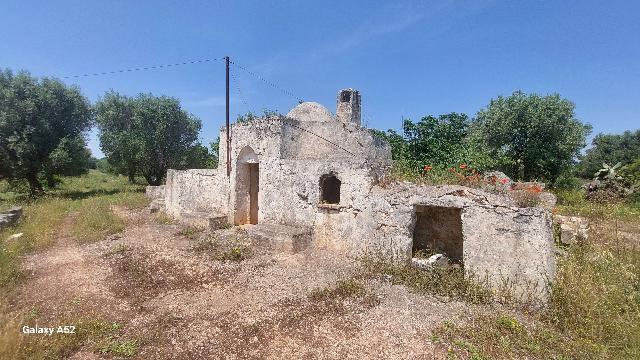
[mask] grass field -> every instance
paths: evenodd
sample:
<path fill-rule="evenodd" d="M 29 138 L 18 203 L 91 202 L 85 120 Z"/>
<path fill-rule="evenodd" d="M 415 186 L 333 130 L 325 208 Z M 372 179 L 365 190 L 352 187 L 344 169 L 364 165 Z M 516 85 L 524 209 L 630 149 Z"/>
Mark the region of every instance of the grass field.
<path fill-rule="evenodd" d="M 91 242 L 120 231 L 125 227 L 123 221 L 112 213 L 111 205 L 124 205 L 132 207 L 142 207 L 149 203 L 143 192 L 144 186 L 128 184 L 126 177 L 109 175 L 93 170 L 84 176 L 64 178 L 60 186 L 43 197 L 33 200 L 22 194 L 6 192 L 0 194 L 0 209 L 18 205 L 24 208 L 23 218 L 16 226 L 0 231 L 0 292 L 8 292 L 19 279 L 18 260 L 20 256 L 31 251 L 43 249 L 49 246 L 62 226 L 64 218 L 69 217 L 67 230 L 80 242 Z M 22 237 L 16 240 L 7 240 L 10 234 L 23 233 Z"/>

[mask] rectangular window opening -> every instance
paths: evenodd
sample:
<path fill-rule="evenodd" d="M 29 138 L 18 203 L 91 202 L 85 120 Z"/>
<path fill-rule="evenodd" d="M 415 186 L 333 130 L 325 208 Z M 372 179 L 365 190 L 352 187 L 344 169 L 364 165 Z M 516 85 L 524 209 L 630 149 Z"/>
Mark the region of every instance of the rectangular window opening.
<path fill-rule="evenodd" d="M 462 263 L 463 259 L 463 242 L 461 212 L 462 210 L 458 208 L 421 205 L 416 205 L 415 210 L 416 220 L 413 235 L 412 253 L 415 258 L 416 255 L 421 256 L 437 254 L 442 254 L 446 256 L 454 263 Z"/>

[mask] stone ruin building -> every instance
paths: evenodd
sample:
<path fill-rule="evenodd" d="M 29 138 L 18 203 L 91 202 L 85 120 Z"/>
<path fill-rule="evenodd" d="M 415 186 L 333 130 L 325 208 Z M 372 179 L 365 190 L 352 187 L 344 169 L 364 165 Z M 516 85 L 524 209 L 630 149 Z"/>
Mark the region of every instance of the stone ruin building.
<path fill-rule="evenodd" d="M 449 185 L 435 186 L 419 186 L 411 183 L 382 181 L 392 163 L 389 145 L 361 126 L 361 95 L 357 90 L 347 89 L 338 92 L 336 115 L 314 101 L 301 103 L 284 116 L 257 119 L 249 122 L 233 124 L 231 131 L 231 175 L 227 178 L 225 130 L 221 130 L 219 155 L 220 167 L 212 169 L 169 170 L 164 188 L 154 189 L 164 201 L 166 212 L 180 221 L 194 225 L 218 228 L 230 224 L 236 225 L 257 224 L 246 229 L 259 229 L 276 239 L 287 232 L 294 251 L 312 244 L 355 255 L 371 254 L 399 262 L 410 262 L 414 253 L 422 249 L 431 249 L 462 265 L 466 271 L 486 280 L 494 287 L 508 286 L 521 296 L 534 296 L 543 300 L 548 297 L 549 285 L 555 271 L 551 217 L 549 212 L 541 208 L 518 208 L 509 198 L 465 187 Z"/>

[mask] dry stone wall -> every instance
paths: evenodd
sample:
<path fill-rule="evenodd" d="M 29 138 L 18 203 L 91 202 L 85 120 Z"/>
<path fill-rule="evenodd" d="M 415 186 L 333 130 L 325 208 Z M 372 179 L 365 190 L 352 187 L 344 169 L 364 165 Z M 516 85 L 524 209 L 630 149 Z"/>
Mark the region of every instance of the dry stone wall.
<path fill-rule="evenodd" d="M 219 172 L 217 169 L 168 170 L 165 188 L 165 205 L 167 213 L 177 218 L 181 217 L 183 213 L 198 211 L 208 212 L 212 214 L 226 214 L 228 211 L 227 205 L 228 201 L 228 192 L 226 174 Z"/>

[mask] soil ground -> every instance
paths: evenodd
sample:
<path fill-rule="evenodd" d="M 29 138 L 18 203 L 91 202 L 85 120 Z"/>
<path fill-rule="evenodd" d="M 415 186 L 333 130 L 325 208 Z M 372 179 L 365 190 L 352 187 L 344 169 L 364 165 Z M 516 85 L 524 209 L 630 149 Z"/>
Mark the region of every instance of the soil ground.
<path fill-rule="evenodd" d="M 431 331 L 445 320 L 458 320 L 471 316 L 474 307 L 460 302 L 443 302 L 429 296 L 414 294 L 401 285 L 393 285 L 383 279 L 357 278 L 365 290 L 348 292 L 330 291 L 359 273 L 359 263 L 334 251 L 312 247 L 296 253 L 276 249 L 249 237 L 247 230 L 238 227 L 210 232 L 196 230 L 179 225 L 158 223 L 148 210 L 130 210 L 115 207 L 116 214 L 126 219 L 127 227 L 122 233 L 92 244 L 78 244 L 63 225 L 53 246 L 44 251 L 27 256 L 22 263 L 27 278 L 18 290 L 16 308 L 30 309 L 39 326 L 75 325 L 59 323 L 64 319 L 75 321 L 96 319 L 120 325 L 119 339 L 135 339 L 136 349 L 133 359 L 184 359 L 207 358 L 242 359 L 266 358 L 275 359 L 437 359 L 446 357 L 446 349 L 431 341 Z M 97 352 L 94 344 L 86 343 L 71 355 L 72 359 L 115 358 L 116 352 Z M 65 220 L 66 225 L 74 220 L 72 215 Z"/>

